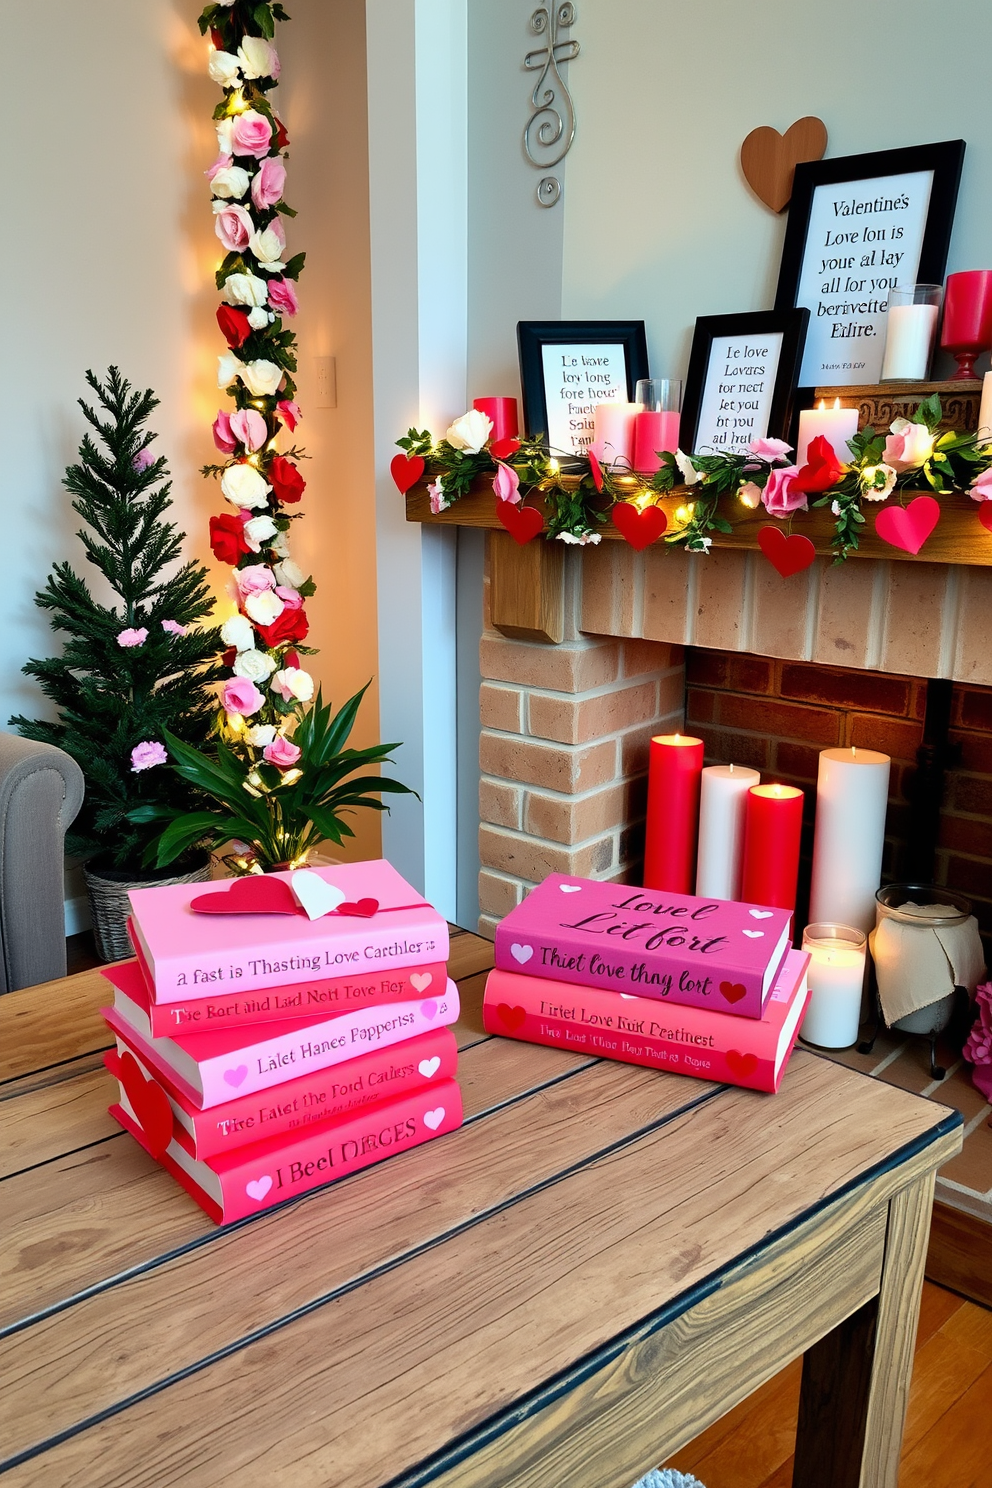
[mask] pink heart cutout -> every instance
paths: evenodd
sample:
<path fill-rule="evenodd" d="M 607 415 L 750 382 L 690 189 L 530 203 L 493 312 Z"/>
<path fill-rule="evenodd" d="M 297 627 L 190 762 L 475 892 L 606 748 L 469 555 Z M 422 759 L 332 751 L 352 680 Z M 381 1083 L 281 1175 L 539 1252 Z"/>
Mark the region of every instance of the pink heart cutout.
<path fill-rule="evenodd" d="M 236 1088 L 244 1081 L 247 1076 L 248 1071 L 246 1065 L 240 1065 L 233 1069 L 225 1070 L 223 1077 L 226 1083 Z"/>
<path fill-rule="evenodd" d="M 420 1010 L 423 1017 L 428 1020 L 432 1020 L 437 1015 L 437 1002 L 434 1000 L 429 1000 L 421 1004 Z"/>
<path fill-rule="evenodd" d="M 915 555 L 919 552 L 936 527 L 940 517 L 940 505 L 934 497 L 927 495 L 917 496 L 906 508 L 898 506 L 887 507 L 878 513 L 875 522 L 876 533 L 884 542 Z"/>

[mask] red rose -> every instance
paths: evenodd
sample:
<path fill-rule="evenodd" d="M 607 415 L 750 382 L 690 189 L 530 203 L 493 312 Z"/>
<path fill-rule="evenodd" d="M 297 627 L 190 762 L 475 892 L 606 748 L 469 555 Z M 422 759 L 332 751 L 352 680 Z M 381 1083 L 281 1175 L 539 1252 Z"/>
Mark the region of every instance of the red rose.
<path fill-rule="evenodd" d="M 301 664 L 299 655 L 296 651 L 291 649 L 284 653 L 283 660 L 284 667 L 299 669 Z"/>
<path fill-rule="evenodd" d="M 215 557 L 222 562 L 235 565 L 241 555 L 251 551 L 244 539 L 244 524 L 239 515 L 224 513 L 209 518 L 210 544 Z"/>
<path fill-rule="evenodd" d="M 270 649 L 287 642 L 301 642 L 307 637 L 309 627 L 305 611 L 302 607 L 294 610 L 287 607 L 270 626 L 255 625 L 257 630 L 264 640 L 266 647 Z"/>
<path fill-rule="evenodd" d="M 283 122 L 277 116 L 275 120 L 277 126 L 276 141 L 277 150 L 282 150 L 288 146 L 290 141 Z"/>
<path fill-rule="evenodd" d="M 821 435 L 812 439 L 807 452 L 807 463 L 798 471 L 793 480 L 793 487 L 808 494 L 821 493 L 830 489 L 840 481 L 845 469 L 839 461 L 832 445 Z"/>
<path fill-rule="evenodd" d="M 587 453 L 593 482 L 597 492 L 602 492 L 604 483 L 603 472 L 599 460 L 592 450 L 588 448 Z"/>
<path fill-rule="evenodd" d="M 222 303 L 217 310 L 216 315 L 219 326 L 230 348 L 235 349 L 239 348 L 252 332 L 247 314 L 244 310 Z"/>
<path fill-rule="evenodd" d="M 222 664 L 228 668 L 232 668 L 237 655 L 237 651 L 236 647 L 232 646 L 225 649 L 221 656 Z"/>
<path fill-rule="evenodd" d="M 300 500 L 306 484 L 297 466 L 280 454 L 272 459 L 266 474 L 278 500 L 286 505 Z"/>

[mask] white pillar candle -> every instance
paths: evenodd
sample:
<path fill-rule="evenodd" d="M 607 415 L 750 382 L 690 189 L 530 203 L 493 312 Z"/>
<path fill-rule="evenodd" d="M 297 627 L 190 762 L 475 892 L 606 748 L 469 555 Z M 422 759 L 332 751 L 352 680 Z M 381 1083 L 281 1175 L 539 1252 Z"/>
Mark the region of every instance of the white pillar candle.
<path fill-rule="evenodd" d="M 983 380 L 982 393 L 978 422 L 978 433 L 984 436 L 986 442 L 992 442 L 992 371 L 986 373 Z"/>
<path fill-rule="evenodd" d="M 819 760 L 810 907 L 810 920 L 854 926 L 866 932 L 875 925 L 875 894 L 880 882 L 890 767 L 888 755 L 855 747 L 826 749 L 820 753 Z"/>
<path fill-rule="evenodd" d="M 695 891 L 698 896 L 717 899 L 736 900 L 740 898 L 744 826 L 748 789 L 760 783 L 760 773 L 753 769 L 732 764 L 708 766 L 702 770 L 701 785 L 697 867 Z"/>
<path fill-rule="evenodd" d="M 890 305 L 886 318 L 886 338 L 880 380 L 921 380 L 926 378 L 936 331 L 938 306 L 929 304 L 908 304 L 904 305 Z"/>
<path fill-rule="evenodd" d="M 800 1031 L 803 1040 L 823 1048 L 848 1048 L 858 1040 L 866 959 L 865 936 L 861 931 L 847 926 L 812 924 L 804 931 L 803 950 L 809 952 L 811 958 L 808 971 L 810 998 Z"/>
<path fill-rule="evenodd" d="M 845 464 L 852 458 L 847 443 L 858 432 L 859 414 L 857 409 L 841 407 L 837 397 L 832 408 L 827 408 L 822 398 L 817 408 L 800 411 L 796 463 L 800 468 L 807 463 L 808 448 L 813 439 L 821 435 L 826 438 L 840 461 Z"/>
<path fill-rule="evenodd" d="M 618 463 L 630 467 L 633 453 L 634 421 L 641 408 L 638 403 L 602 402 L 594 406 L 594 440 L 589 447 L 601 463 L 612 465 Z"/>

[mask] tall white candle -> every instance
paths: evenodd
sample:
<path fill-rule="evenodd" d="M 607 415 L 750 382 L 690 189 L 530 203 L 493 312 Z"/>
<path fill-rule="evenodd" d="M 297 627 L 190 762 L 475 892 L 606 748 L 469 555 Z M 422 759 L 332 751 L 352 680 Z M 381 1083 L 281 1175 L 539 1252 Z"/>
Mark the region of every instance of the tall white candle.
<path fill-rule="evenodd" d="M 811 995 L 800 1031 L 803 1040 L 824 1048 L 847 1048 L 856 1042 L 859 1028 L 866 957 L 864 934 L 846 926 L 814 925 L 808 926 L 803 939 L 803 949 L 811 955 L 808 974 Z"/>
<path fill-rule="evenodd" d="M 851 457 L 847 442 L 858 432 L 859 413 L 857 409 L 841 407 L 837 397 L 832 408 L 827 408 L 822 398 L 817 408 L 800 411 L 796 459 L 796 464 L 801 467 L 806 464 L 809 445 L 815 437 L 822 435 L 833 448 L 838 459 L 845 464 Z"/>
<path fill-rule="evenodd" d="M 810 906 L 810 921 L 840 923 L 867 931 L 875 925 L 875 894 L 880 882 L 890 767 L 890 757 L 878 752 L 854 747 L 826 749 L 820 753 L 819 762 Z"/>
<path fill-rule="evenodd" d="M 936 331 L 938 308 L 935 304 L 890 305 L 886 317 L 886 337 L 881 374 L 881 380 L 921 380 L 926 378 Z"/>
<path fill-rule="evenodd" d="M 702 770 L 701 785 L 696 885 L 695 894 L 708 898 L 735 900 L 740 897 L 744 826 L 748 789 L 760 783 L 760 773 L 753 769 L 731 764 L 710 766 Z"/>
<path fill-rule="evenodd" d="M 984 375 L 982 393 L 978 422 L 978 433 L 983 436 L 987 442 L 992 442 L 992 370 Z"/>

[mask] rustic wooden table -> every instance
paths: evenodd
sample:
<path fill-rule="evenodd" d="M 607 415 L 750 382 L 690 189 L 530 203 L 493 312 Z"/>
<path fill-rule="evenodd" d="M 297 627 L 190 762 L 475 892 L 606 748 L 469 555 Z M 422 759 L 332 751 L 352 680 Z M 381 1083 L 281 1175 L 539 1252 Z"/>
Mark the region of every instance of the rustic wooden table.
<path fill-rule="evenodd" d="M 105 1114 L 112 1088 L 99 1059 L 108 1038 L 96 1012 L 106 986 L 93 971 L 0 999 L 0 1324 L 3 1328 L 0 1451 L 4 1485 L 149 1485 L 441 1488 L 625 1488 L 805 1350 L 795 1481 L 804 1488 L 895 1488 L 935 1169 L 960 1145 L 960 1115 L 798 1051 L 776 1098 L 484 1036 L 478 1006 L 492 947 L 468 934 L 455 935 L 451 962 L 465 1001 L 459 1036 L 466 1120 L 463 1130 L 249 1221 L 218 1230 Z"/>

